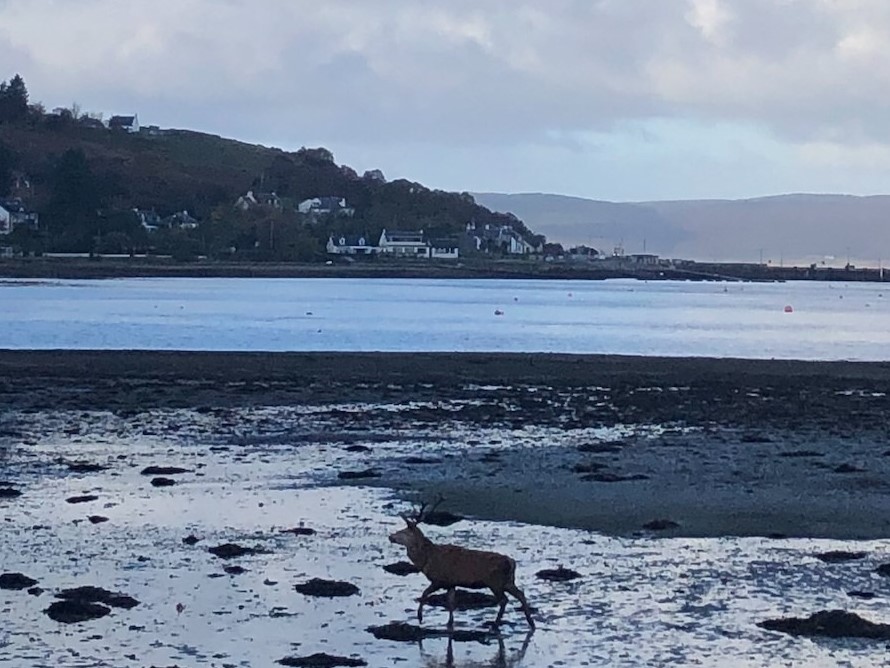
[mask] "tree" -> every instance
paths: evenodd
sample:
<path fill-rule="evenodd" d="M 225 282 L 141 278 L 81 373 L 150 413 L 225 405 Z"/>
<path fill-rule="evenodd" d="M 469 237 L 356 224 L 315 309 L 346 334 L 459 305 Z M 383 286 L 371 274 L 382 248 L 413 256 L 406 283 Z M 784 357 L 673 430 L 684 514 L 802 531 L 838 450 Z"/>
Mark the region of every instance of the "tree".
<path fill-rule="evenodd" d="M 9 82 L 0 84 L 0 122 L 17 122 L 26 119 L 28 115 L 28 93 L 27 88 L 23 79 L 20 75 L 16 74 Z"/>
<path fill-rule="evenodd" d="M 12 184 L 12 173 L 17 164 L 16 156 L 6 144 L 0 143 L 0 197 L 8 195 L 10 187 Z"/>

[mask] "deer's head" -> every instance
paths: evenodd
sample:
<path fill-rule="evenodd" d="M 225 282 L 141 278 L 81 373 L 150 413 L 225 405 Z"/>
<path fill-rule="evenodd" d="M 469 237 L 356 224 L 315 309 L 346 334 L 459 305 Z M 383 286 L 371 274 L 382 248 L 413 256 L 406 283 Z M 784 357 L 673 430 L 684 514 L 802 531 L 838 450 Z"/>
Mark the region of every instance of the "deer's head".
<path fill-rule="evenodd" d="M 388 536 L 390 542 L 398 544 L 410 549 L 418 547 L 424 542 L 425 536 L 417 526 L 417 522 L 406 517 L 402 517 L 406 523 L 406 527 Z"/>

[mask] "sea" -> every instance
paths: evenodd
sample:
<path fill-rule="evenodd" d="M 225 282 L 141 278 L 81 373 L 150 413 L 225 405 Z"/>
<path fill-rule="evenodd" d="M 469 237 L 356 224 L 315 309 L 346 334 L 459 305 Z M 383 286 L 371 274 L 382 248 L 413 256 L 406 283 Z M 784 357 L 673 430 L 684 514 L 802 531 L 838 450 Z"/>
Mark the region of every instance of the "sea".
<path fill-rule="evenodd" d="M 878 283 L 787 282 L 749 283 L 658 281 L 342 279 L 137 278 L 106 280 L 5 280 L 0 283 L 0 346 L 9 349 L 110 349 L 248 351 L 538 352 L 829 360 L 890 360 L 890 288 Z"/>

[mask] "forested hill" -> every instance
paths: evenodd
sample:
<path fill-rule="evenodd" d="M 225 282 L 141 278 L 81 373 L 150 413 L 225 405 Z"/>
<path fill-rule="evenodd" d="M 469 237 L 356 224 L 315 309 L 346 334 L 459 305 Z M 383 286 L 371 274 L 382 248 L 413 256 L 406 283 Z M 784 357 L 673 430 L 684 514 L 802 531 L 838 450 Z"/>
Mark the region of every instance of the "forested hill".
<path fill-rule="evenodd" d="M 471 195 L 433 190 L 407 180 L 388 181 L 376 170 L 360 175 L 346 165 L 337 165 L 330 151 L 319 148 L 288 152 L 191 131 L 143 128 L 138 132 L 110 129 L 95 119 L 69 112 L 48 114 L 38 105 L 29 105 L 27 114 L 0 119 L 0 197 L 17 196 L 40 215 L 39 231 L 14 230 L 18 243 L 27 250 L 88 251 L 118 252 L 152 246 L 160 252 L 183 251 L 210 255 L 249 250 L 254 259 L 311 259 L 320 257 L 330 233 L 363 235 L 375 240 L 382 229 L 424 230 L 430 238 L 462 235 L 468 223 L 509 225 L 526 236 L 532 233 L 514 216 L 494 213 L 476 204 Z M 150 240 L 132 210 L 154 211 L 161 217 L 185 211 L 198 222 L 197 229 L 163 230 Z M 351 216 L 300 217 L 295 210 L 300 201 L 318 197 L 345 198 Z M 275 207 L 260 206 L 246 211 L 235 208 L 236 199 L 250 191 L 276 194 L 280 201 Z M 276 242 L 264 247 L 272 224 Z"/>

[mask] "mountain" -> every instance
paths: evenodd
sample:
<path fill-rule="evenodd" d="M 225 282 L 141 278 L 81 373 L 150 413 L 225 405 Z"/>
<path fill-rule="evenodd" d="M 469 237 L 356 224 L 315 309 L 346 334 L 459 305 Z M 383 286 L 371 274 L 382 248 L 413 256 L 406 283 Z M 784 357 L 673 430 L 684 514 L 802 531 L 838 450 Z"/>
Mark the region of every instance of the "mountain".
<path fill-rule="evenodd" d="M 712 261 L 759 262 L 808 264 L 812 263 L 845 264 L 848 258 L 854 263 L 875 264 L 882 258 L 890 258 L 890 196 L 859 196 L 824 194 L 794 194 L 739 200 L 690 200 L 618 203 L 547 194 L 509 194 L 475 193 L 476 202 L 496 211 L 511 212 L 551 240 L 570 245 L 584 244 L 609 253 L 619 243 L 628 252 L 648 252 L 670 257 Z"/>

